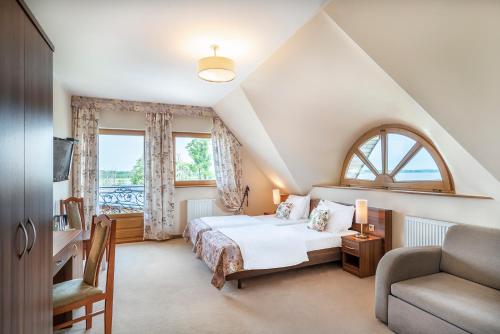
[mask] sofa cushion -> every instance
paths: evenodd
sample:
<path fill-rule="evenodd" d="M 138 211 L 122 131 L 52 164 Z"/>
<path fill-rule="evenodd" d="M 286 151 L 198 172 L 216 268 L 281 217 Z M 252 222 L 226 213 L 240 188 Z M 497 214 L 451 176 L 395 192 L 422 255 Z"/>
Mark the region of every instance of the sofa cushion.
<path fill-rule="evenodd" d="M 500 256 L 500 229 L 496 229 L 467 225 L 455 225 L 448 230 L 442 248 L 442 254 L 440 270 L 465 279 L 500 290 Z"/>
<path fill-rule="evenodd" d="M 473 333 L 500 333 L 500 291 L 442 272 L 436 274 L 410 279 L 392 284 L 391 289 L 391 294 L 464 330 Z"/>

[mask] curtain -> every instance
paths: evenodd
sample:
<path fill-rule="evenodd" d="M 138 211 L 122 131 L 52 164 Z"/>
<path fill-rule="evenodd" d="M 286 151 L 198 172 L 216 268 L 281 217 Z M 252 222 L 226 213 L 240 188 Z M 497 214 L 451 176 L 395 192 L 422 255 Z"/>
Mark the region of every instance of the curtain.
<path fill-rule="evenodd" d="M 241 145 L 236 138 L 224 124 L 220 118 L 216 117 L 213 122 L 212 135 L 213 153 L 216 181 L 218 194 L 227 210 L 240 214 L 239 209 L 243 196 L 242 179 Z"/>
<path fill-rule="evenodd" d="M 144 238 L 152 240 L 165 240 L 171 238 L 171 235 L 175 233 L 174 224 L 174 161 L 172 135 L 172 113 L 147 112 L 146 117 L 145 146 L 144 154 L 145 158 L 144 176 L 145 180 L 144 226 Z"/>
<path fill-rule="evenodd" d="M 98 180 L 97 176 L 98 164 L 98 113 L 94 107 L 90 106 L 86 107 L 72 107 L 73 137 L 78 140 L 74 147 L 72 175 L 72 188 L 73 196 L 84 198 L 84 215 L 85 223 L 88 229 L 91 223 L 92 217 L 96 212 L 98 196 Z"/>

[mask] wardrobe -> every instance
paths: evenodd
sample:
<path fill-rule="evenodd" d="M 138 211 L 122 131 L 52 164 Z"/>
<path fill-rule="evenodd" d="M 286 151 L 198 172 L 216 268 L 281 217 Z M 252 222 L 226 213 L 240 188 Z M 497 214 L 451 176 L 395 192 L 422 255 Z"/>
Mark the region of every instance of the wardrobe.
<path fill-rule="evenodd" d="M 0 0 L 0 267 L 0 333 L 4 334 L 43 334 L 52 332 L 52 147 L 52 74 L 52 59 L 53 47 L 23 1 L 9 0 Z"/>

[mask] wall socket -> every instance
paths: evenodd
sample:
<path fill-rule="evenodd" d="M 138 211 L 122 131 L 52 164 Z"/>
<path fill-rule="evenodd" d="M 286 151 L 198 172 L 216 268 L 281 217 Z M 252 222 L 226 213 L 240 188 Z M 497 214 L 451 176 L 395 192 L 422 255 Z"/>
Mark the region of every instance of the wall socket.
<path fill-rule="evenodd" d="M 372 224 L 368 224 L 368 228 L 369 232 L 373 232 L 375 230 L 375 226 Z"/>

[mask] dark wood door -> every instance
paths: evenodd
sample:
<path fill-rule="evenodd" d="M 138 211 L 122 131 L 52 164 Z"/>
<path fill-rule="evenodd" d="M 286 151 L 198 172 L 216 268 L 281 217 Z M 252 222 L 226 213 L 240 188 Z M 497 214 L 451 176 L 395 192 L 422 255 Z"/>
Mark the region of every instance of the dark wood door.
<path fill-rule="evenodd" d="M 52 194 L 52 153 L 53 149 L 52 108 L 52 52 L 31 21 L 26 17 L 25 24 L 25 171 L 25 219 L 30 241 L 25 263 L 25 305 L 24 312 L 25 334 L 38 333 L 36 334 L 52 333 Z"/>
<path fill-rule="evenodd" d="M 24 232 L 17 226 L 24 220 L 24 43 L 23 39 L 24 31 L 24 14 L 21 8 L 15 1 L 7 0 L 0 0 L 0 7 L 0 151 L 0 180 L 1 184 L 0 199 L 0 333 L 22 333 L 23 329 L 24 288 L 23 275 L 25 257 L 20 258 L 17 254 L 24 246 Z"/>

